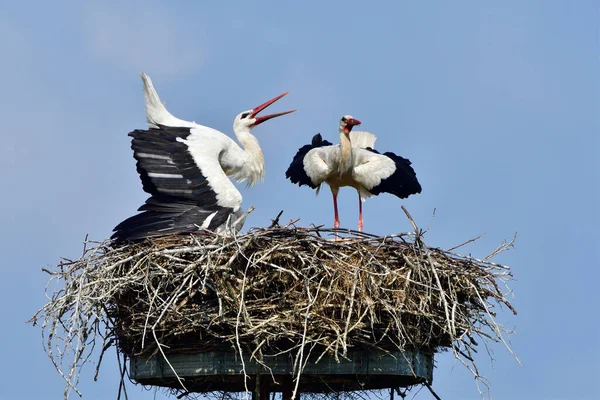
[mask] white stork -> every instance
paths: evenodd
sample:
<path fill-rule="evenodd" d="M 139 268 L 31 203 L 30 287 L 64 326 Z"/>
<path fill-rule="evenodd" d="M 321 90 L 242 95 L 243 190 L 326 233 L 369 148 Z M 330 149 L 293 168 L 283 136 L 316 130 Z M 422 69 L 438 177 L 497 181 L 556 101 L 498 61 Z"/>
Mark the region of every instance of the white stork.
<path fill-rule="evenodd" d="M 229 217 L 238 218 L 243 214 L 241 208 L 242 196 L 228 177 L 234 178 L 239 182 L 246 181 L 250 187 L 264 178 L 264 157 L 256 137 L 251 134 L 251 129 L 272 118 L 290 113 L 294 110 L 257 117 L 257 114 L 287 94 L 286 92 L 250 110 L 241 112 L 234 120 L 233 130 L 242 147 L 229 137 L 217 130 L 191 122 L 178 119 L 169 113 L 161 101 L 148 76 L 142 72 L 148 126 L 149 130 L 135 130 L 128 135 L 132 137 L 132 147 L 138 171 L 145 191 L 152 195 L 138 210 L 142 212 L 125 220 L 115 227 L 112 238 L 117 242 L 129 241 L 165 235 L 191 232 L 206 229 L 219 232 L 224 230 Z M 241 228 L 242 221 L 238 221 L 237 230 Z"/>
<path fill-rule="evenodd" d="M 328 184 L 333 195 L 334 213 L 334 228 L 339 228 L 339 218 L 337 204 L 337 197 L 340 187 L 347 186 L 355 187 L 359 196 L 359 213 L 358 230 L 363 231 L 362 203 L 366 198 L 385 192 L 393 194 L 401 198 L 406 198 L 410 195 L 420 193 L 421 187 L 409 160 L 390 152 L 382 154 L 373 149 L 376 136 L 367 132 L 352 131 L 352 127 L 362 123 L 348 115 L 341 118 L 339 129 L 340 137 L 340 145 L 335 145 L 323 139 L 320 134 L 314 136 L 311 143 L 300 148 L 286 172 L 286 177 L 300 186 L 305 185 L 317 190 L 317 195 L 323 182 Z"/>

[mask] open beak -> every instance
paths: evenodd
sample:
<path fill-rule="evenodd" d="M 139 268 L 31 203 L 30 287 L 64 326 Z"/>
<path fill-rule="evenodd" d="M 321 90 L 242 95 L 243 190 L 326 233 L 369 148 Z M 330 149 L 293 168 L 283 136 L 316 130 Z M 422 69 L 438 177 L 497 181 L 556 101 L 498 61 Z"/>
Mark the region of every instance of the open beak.
<path fill-rule="evenodd" d="M 264 116 L 256 117 L 257 114 L 275 102 L 288 94 L 290 92 L 286 92 L 254 108 L 252 112 L 251 117 L 256 119 L 256 122 L 252 125 L 254 126 L 258 125 L 270 119 L 291 113 L 297 110 L 292 110 L 284 112 L 269 114 Z"/>

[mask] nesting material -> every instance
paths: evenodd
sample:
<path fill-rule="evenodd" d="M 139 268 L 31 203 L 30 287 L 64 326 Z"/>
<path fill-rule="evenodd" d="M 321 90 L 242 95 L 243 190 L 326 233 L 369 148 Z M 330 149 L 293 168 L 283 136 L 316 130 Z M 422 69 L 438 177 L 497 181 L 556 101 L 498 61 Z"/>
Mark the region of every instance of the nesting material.
<path fill-rule="evenodd" d="M 474 354 L 481 343 L 504 342 L 505 329 L 495 320 L 497 310 L 503 306 L 517 314 L 504 294 L 510 292 L 505 285 L 511 278 L 510 268 L 490 262 L 490 258 L 513 245 L 506 242 L 485 259 L 475 259 L 425 245 L 420 231 L 381 237 L 346 230 L 336 241 L 333 230 L 289 226 L 257 229 L 232 238 L 209 234 L 174 236 L 113 248 L 110 241 L 99 243 L 86 242 L 83 254 L 78 260 L 64 260 L 52 270 L 45 270 L 51 277 L 47 292 L 50 300 L 31 320 L 41 323 L 45 349 L 59 372 L 67 382 L 67 391 L 76 388 L 79 371 L 86 362 L 98 361 L 98 352 L 92 352 L 95 345 L 102 343 L 103 352 L 113 344 L 126 357 L 146 358 L 158 354 L 168 359 L 170 354 L 230 350 L 262 360 L 267 356 L 288 352 L 297 359 L 294 376 L 299 377 L 306 357 L 324 355 L 342 358 L 350 351 L 360 349 L 391 351 L 411 349 L 433 352 L 448 349 L 478 377 Z"/>

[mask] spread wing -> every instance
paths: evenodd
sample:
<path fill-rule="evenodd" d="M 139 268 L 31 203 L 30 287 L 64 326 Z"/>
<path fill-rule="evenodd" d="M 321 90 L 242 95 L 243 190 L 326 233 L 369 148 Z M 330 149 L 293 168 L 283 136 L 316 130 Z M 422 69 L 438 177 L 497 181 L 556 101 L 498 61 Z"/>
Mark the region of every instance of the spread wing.
<path fill-rule="evenodd" d="M 311 143 L 300 148 L 294 157 L 289 167 L 286 172 L 286 176 L 291 182 L 300 185 L 298 186 L 307 185 L 315 190 L 325 178 L 321 179 L 323 172 L 329 168 L 325 160 L 320 155 L 323 150 L 327 154 L 329 148 L 337 148 L 337 146 L 333 146 L 331 142 L 322 139 L 321 134 L 316 134 L 312 139 Z"/>
<path fill-rule="evenodd" d="M 205 137 L 211 133 L 200 128 L 158 126 L 147 130 L 136 130 L 130 133 L 137 168 L 144 190 L 152 196 L 138 210 L 143 212 L 127 219 L 115 227 L 113 238 L 117 241 L 141 239 L 165 234 L 191 232 L 201 228 L 213 230 L 225 223 L 230 214 L 240 211 L 242 196 L 226 175 L 219 163 L 220 150 L 218 141 Z"/>
<path fill-rule="evenodd" d="M 353 170 L 353 178 L 372 195 L 377 195 L 384 192 L 390 193 L 402 198 L 406 198 L 410 195 L 420 193 L 422 189 L 415 172 L 409 160 L 390 152 L 382 154 L 371 148 L 363 149 L 352 149 L 354 165 Z"/>

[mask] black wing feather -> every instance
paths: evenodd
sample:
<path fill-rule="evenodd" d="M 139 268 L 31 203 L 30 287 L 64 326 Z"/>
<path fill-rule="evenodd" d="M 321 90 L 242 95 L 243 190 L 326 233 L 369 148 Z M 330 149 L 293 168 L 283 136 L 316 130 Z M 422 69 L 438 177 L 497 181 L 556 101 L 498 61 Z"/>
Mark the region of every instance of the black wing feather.
<path fill-rule="evenodd" d="M 185 143 L 177 141 L 177 137 L 184 139 L 190 134 L 190 128 L 168 127 L 158 126 L 160 127 L 147 130 L 135 130 L 128 135 L 132 137 L 132 148 L 134 152 L 134 157 L 137 161 L 136 167 L 141 179 L 144 191 L 153 195 L 168 194 L 194 201 L 199 205 L 217 205 L 216 193 L 210 186 L 207 179 L 195 163 Z M 180 174 L 183 178 L 179 179 L 150 177 L 149 173 L 170 174 Z"/>
<path fill-rule="evenodd" d="M 323 140 L 321 134 L 319 133 L 312 138 L 311 144 L 308 144 L 300 148 L 294 157 L 286 172 L 286 178 L 290 179 L 291 182 L 300 186 L 307 185 L 315 190 L 319 185 L 314 185 L 304 169 L 304 158 L 309 151 L 315 148 L 332 145 L 332 143 L 326 140 Z"/>
<path fill-rule="evenodd" d="M 390 152 L 386 152 L 382 155 L 394 160 L 396 167 L 394 173 L 387 178 L 381 181 L 381 183 L 370 190 L 370 193 L 377 195 L 384 192 L 393 194 L 400 198 L 404 199 L 414 194 L 421 193 L 422 188 L 411 165 L 411 161 L 407 159 Z M 381 154 L 377 150 L 370 148 L 365 149 L 377 154 Z"/>
<path fill-rule="evenodd" d="M 214 230 L 226 222 L 233 209 L 219 206 L 206 206 L 200 207 L 193 203 L 186 202 L 166 196 L 161 198 L 155 197 L 149 198 L 144 205 L 138 209 L 143 212 L 126 219 L 114 228 L 115 232 L 112 237 L 116 243 L 139 240 L 171 234 L 178 234 L 196 232 L 205 220 L 214 213 L 207 230 Z"/>
<path fill-rule="evenodd" d="M 129 218 L 117 225 L 111 238 L 116 242 L 133 241 L 170 234 L 178 234 L 198 231 L 207 218 L 213 215 L 207 228 L 213 230 L 224 224 L 229 216 L 234 212 L 233 208 L 217 204 L 217 197 L 215 192 L 189 152 L 186 144 L 177 140 L 187 138 L 191 132 L 190 128 L 160 126 L 146 130 L 135 130 L 128 135 L 133 137 L 131 147 L 134 152 L 134 157 L 137 161 L 136 167 L 141 179 L 144 191 L 152 195 L 139 209 L 140 213 Z M 166 174 L 172 177 L 167 177 L 155 174 Z"/>

